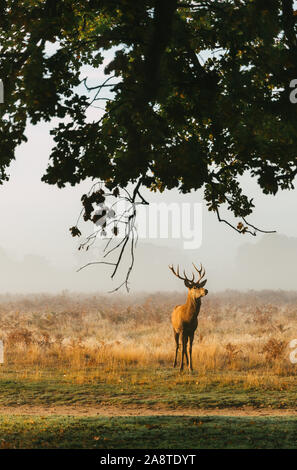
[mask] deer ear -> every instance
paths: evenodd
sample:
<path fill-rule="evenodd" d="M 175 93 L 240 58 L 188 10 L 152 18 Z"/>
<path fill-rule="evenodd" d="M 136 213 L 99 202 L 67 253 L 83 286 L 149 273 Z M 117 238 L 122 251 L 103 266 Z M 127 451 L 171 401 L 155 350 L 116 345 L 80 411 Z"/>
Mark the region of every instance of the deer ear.
<path fill-rule="evenodd" d="M 207 279 L 206 279 L 198 286 L 201 288 L 203 288 L 205 285 L 207 281 Z"/>
<path fill-rule="evenodd" d="M 189 281 L 187 280 L 185 280 L 184 283 L 187 288 L 190 288 L 191 286 Z"/>

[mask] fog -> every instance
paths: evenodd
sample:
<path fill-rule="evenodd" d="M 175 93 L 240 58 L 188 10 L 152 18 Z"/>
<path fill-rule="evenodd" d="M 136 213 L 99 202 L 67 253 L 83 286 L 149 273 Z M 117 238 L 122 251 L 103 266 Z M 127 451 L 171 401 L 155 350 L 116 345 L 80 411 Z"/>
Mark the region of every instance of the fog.
<path fill-rule="evenodd" d="M 129 259 L 124 260 L 124 266 L 115 280 L 110 280 L 111 266 L 95 265 L 76 273 L 78 268 L 87 262 L 99 260 L 99 247 L 86 253 L 78 252 L 78 241 L 70 236 L 69 227 L 74 225 L 81 208 L 80 196 L 90 189 L 91 181 L 86 181 L 75 187 L 57 188 L 41 182 L 40 178 L 45 172 L 52 143 L 49 133 L 49 125 L 28 126 L 28 142 L 18 148 L 16 161 L 10 167 L 10 181 L 4 183 L 0 189 L 1 230 L 0 235 L 0 271 L 1 275 L 0 292 L 58 292 L 64 289 L 85 292 L 105 292 L 116 287 L 122 282 Z M 255 182 L 246 177 L 242 180 L 249 195 L 254 197 L 256 208 L 249 221 L 260 228 L 277 230 L 276 234 L 261 234 L 256 237 L 238 234 L 225 224 L 218 222 L 214 214 L 208 212 L 200 191 L 186 195 L 173 191 L 157 194 L 147 191 L 143 193 L 149 202 L 184 203 L 202 203 L 202 220 L 198 228 L 202 234 L 201 246 L 190 250 L 184 248 L 184 240 L 172 239 L 140 239 L 135 254 L 135 265 L 130 281 L 131 292 L 140 291 L 184 290 L 182 281 L 176 279 L 168 269 L 168 263 L 177 264 L 191 272 L 191 262 L 202 262 L 206 269 L 209 289 L 213 291 L 228 289 L 296 289 L 297 263 L 296 190 L 280 192 L 276 197 L 262 195 Z M 86 235 L 90 228 L 82 223 L 81 228 Z M 231 214 L 223 214 L 231 221 Z"/>

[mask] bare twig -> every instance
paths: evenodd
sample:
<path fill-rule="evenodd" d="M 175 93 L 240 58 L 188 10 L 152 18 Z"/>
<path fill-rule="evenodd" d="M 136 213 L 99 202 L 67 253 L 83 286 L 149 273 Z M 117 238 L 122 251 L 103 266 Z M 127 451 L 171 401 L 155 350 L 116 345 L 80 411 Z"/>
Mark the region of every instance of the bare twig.
<path fill-rule="evenodd" d="M 253 228 L 255 231 L 268 234 L 269 233 L 276 233 L 276 230 L 268 230 L 270 231 L 266 230 L 260 229 L 256 227 L 248 222 L 247 221 L 243 216 L 242 218 L 243 220 L 246 224 L 247 225 Z"/>
<path fill-rule="evenodd" d="M 242 223 L 242 227 L 237 227 L 228 221 L 228 220 L 221 218 L 218 208 L 216 208 L 215 211 L 217 215 L 219 222 L 222 222 L 226 224 L 237 232 L 242 234 L 247 233 L 251 234 L 252 236 L 256 236 L 257 232 L 269 234 L 267 233 L 276 233 L 275 229 L 272 231 L 268 231 L 261 229 L 258 228 L 246 221 L 246 220 L 243 216 L 242 219 L 246 224 L 245 228 Z M 248 230 L 247 226 L 248 227 L 250 227 L 254 229 L 254 231 Z"/>
<path fill-rule="evenodd" d="M 110 246 L 116 236 L 116 232 L 109 238 L 103 250 L 103 260 L 90 262 L 79 268 L 77 271 L 80 271 L 85 268 L 94 264 L 103 264 L 113 266 L 113 270 L 111 274 L 111 280 L 115 277 L 121 264 L 125 250 L 130 242 L 130 263 L 124 281 L 118 286 L 110 292 L 118 291 L 123 285 L 129 293 L 129 279 L 133 269 L 135 258 L 135 250 L 138 238 L 135 224 L 137 209 L 137 205 L 147 205 L 148 203 L 140 193 L 142 180 L 140 177 L 131 195 L 126 188 L 123 187 L 124 195 L 118 195 L 116 200 L 109 208 L 115 210 L 117 202 L 124 201 L 130 206 L 115 218 L 108 222 L 105 220 L 102 226 L 86 237 L 85 241 L 81 243 L 79 249 L 87 249 L 94 244 L 99 235 L 103 233 L 108 226 L 113 223 L 117 228 L 121 223 L 125 230 L 123 238 L 113 246 Z M 96 190 L 99 184 L 99 189 L 102 189 L 103 182 L 98 182 L 93 185 L 88 193 L 89 197 Z M 116 262 L 103 261 L 113 253 L 117 252 L 119 250 Z M 105 193 L 103 197 L 114 196 L 114 193 Z M 83 214 L 83 209 L 80 213 L 77 223 L 77 226 Z"/>

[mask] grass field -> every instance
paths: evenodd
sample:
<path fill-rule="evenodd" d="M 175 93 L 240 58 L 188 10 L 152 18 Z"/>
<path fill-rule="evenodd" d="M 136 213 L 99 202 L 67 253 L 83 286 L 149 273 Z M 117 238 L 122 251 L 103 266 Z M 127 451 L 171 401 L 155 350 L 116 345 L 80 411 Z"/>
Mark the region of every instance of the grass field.
<path fill-rule="evenodd" d="M 1 385 L 0 404 L 5 406 L 28 405 L 75 405 L 79 406 L 90 405 L 111 405 L 121 408 L 126 405 L 146 405 L 157 409 L 161 407 L 176 409 L 191 408 L 221 408 L 251 406 L 280 409 L 296 407 L 296 379 L 271 377 L 267 374 L 267 382 L 264 386 L 265 375 L 254 384 L 246 384 L 244 373 L 216 373 L 200 376 L 198 372 L 191 374 L 185 372 L 182 376 L 177 372 L 165 368 L 158 370 L 151 368 L 137 368 L 131 369 L 127 368 L 118 373 L 113 369 L 94 370 L 86 371 L 82 374 L 80 370 L 73 371 L 48 369 L 27 370 L 20 372 L 2 369 L 0 384 Z"/>
<path fill-rule="evenodd" d="M 297 427 L 297 417 L 201 417 L 199 426 L 196 418 L 177 416 L 114 417 L 48 416 L 41 417 L 11 416 L 7 410 L 23 406 L 38 407 L 70 406 L 79 409 L 83 407 L 113 407 L 115 413 L 128 407 L 150 410 L 155 413 L 159 410 L 181 412 L 185 409 L 203 410 L 255 408 L 296 410 L 297 366 L 289 360 L 291 340 L 297 338 L 297 293 L 276 292 L 242 293 L 230 292 L 208 296 L 203 302 L 193 349 L 194 372 L 180 373 L 172 368 L 174 343 L 170 320 L 170 314 L 173 307 L 185 299 L 178 294 L 160 294 L 152 296 L 114 297 L 68 295 L 0 296 L 0 337 L 5 341 L 5 362 L 0 368 L 0 408 L 5 407 L 5 414 L 0 415 L 1 446 L 24 447 L 122 447 L 147 447 L 149 438 L 151 447 L 233 447 L 247 446 L 274 447 L 295 446 L 293 429 Z M 93 440 L 103 426 L 104 439 Z M 54 431 L 61 426 L 61 436 Z M 188 432 L 181 432 L 185 425 Z"/>
<path fill-rule="evenodd" d="M 202 417 L 198 418 L 165 416 L 159 417 L 115 417 L 111 418 L 95 417 L 72 417 L 64 416 L 42 417 L 28 416 L 24 417 L 14 416 L 1 416 L 0 421 L 2 436 L 0 442 L 0 448 L 78 448 L 101 449 L 122 449 L 126 448 L 135 449 L 180 449 L 265 448 L 297 448 L 296 425 L 296 419 L 287 417 L 252 418 L 240 417 Z"/>

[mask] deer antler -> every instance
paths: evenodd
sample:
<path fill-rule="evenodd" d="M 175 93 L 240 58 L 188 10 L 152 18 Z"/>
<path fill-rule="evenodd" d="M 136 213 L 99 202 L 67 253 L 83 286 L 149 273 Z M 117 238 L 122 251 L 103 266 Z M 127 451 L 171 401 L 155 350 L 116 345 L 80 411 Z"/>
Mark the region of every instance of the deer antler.
<path fill-rule="evenodd" d="M 175 276 L 184 281 L 191 282 L 189 283 L 193 282 L 194 278 L 194 274 L 192 272 L 193 276 L 192 280 L 189 280 L 186 274 L 184 269 L 184 277 L 181 276 L 179 272 L 179 264 L 177 267 L 177 272 L 174 270 L 173 265 L 169 265 L 169 269 L 172 271 Z"/>
<path fill-rule="evenodd" d="M 187 276 L 185 272 L 185 269 L 183 272 L 185 277 L 189 282 L 193 283 L 195 275 L 192 273 L 193 276 L 191 282 L 187 277 Z"/>
<path fill-rule="evenodd" d="M 187 275 L 186 276 L 186 272 L 184 269 L 184 277 L 182 277 L 179 273 L 179 265 L 177 265 L 177 272 L 175 271 L 173 266 L 171 265 L 172 266 L 168 266 L 176 277 L 177 277 L 183 281 L 188 282 L 190 284 L 198 284 L 194 281 L 195 277 L 195 275 L 196 274 L 192 273 L 192 279 L 189 279 Z"/>
<path fill-rule="evenodd" d="M 192 263 L 194 267 L 199 274 L 199 278 L 197 282 L 195 283 L 197 284 L 202 280 L 205 275 L 205 270 L 201 263 L 200 264 L 200 270 L 196 267 L 194 263 Z"/>
<path fill-rule="evenodd" d="M 194 263 L 192 263 L 194 267 L 199 274 L 199 278 L 196 282 L 194 279 L 196 274 L 192 273 L 192 279 L 190 280 L 187 276 L 184 269 L 184 272 L 183 270 L 184 277 L 181 276 L 179 272 L 179 264 L 177 267 L 177 271 L 174 270 L 173 265 L 169 265 L 169 269 L 172 271 L 175 276 L 184 281 L 194 285 L 195 284 L 197 285 L 205 275 L 205 270 L 200 263 L 201 268 L 200 270 L 196 267 Z"/>

